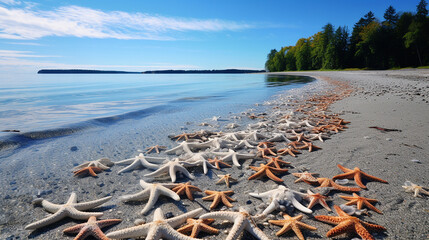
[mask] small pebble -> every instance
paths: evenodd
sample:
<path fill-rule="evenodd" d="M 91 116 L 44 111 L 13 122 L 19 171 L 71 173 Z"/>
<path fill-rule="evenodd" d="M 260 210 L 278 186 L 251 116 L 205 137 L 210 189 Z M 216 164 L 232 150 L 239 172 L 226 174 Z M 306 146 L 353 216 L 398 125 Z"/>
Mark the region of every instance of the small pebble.
<path fill-rule="evenodd" d="M 412 159 L 411 161 L 415 163 L 421 163 L 421 161 L 416 159 Z"/>
<path fill-rule="evenodd" d="M 73 152 L 78 151 L 78 147 L 76 146 L 74 146 L 70 148 L 70 152 L 71 151 Z"/>
<path fill-rule="evenodd" d="M 390 138 L 386 138 L 387 141 L 392 141 L 392 139 Z"/>

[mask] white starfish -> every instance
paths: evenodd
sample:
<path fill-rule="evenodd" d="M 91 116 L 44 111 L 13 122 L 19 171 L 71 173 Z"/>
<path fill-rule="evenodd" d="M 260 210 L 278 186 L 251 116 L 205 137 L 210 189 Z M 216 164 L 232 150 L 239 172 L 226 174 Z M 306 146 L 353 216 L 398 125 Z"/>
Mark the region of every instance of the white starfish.
<path fill-rule="evenodd" d="M 240 140 L 234 147 L 234 149 L 240 149 L 245 147 L 250 148 L 256 148 L 256 145 L 258 145 L 258 143 L 252 141 L 244 140 Z"/>
<path fill-rule="evenodd" d="M 161 239 L 168 240 L 193 240 L 195 239 L 182 234 L 178 232 L 174 229 L 185 222 L 187 218 L 193 218 L 200 214 L 204 210 L 201 208 L 199 208 L 175 217 L 167 219 L 165 219 L 161 208 L 156 208 L 152 222 L 111 232 L 106 235 L 108 238 L 117 239 L 140 238 L 144 238 L 144 236 L 146 240 L 157 240 Z"/>
<path fill-rule="evenodd" d="M 265 139 L 268 137 L 264 135 L 257 132 L 258 131 L 254 131 L 249 133 L 243 138 L 246 140 L 250 140 L 257 141 L 261 139 Z"/>
<path fill-rule="evenodd" d="M 98 206 L 106 202 L 112 198 L 111 196 L 106 197 L 99 199 L 87 202 L 77 203 L 77 198 L 76 193 L 72 192 L 68 200 L 65 204 L 55 204 L 43 199 L 39 198 L 34 201 L 35 204 L 41 204 L 44 209 L 49 212 L 55 213 L 45 218 L 30 224 L 25 227 L 25 229 L 32 229 L 30 230 L 41 228 L 45 226 L 49 225 L 62 219 L 66 217 L 70 217 L 74 219 L 81 220 L 86 220 L 93 216 L 98 217 L 104 214 L 101 212 L 83 212 L 83 210 L 87 210 Z"/>
<path fill-rule="evenodd" d="M 212 147 L 215 149 L 228 148 L 235 144 L 234 143 L 234 142 L 220 138 L 216 137 L 217 138 L 213 138 L 206 142 L 199 144 L 207 148 Z"/>
<path fill-rule="evenodd" d="M 258 228 L 255 222 L 256 218 L 252 216 L 246 211 L 241 208 L 239 212 L 225 211 L 212 212 L 201 215 L 199 219 L 205 219 L 210 218 L 223 220 L 227 220 L 234 223 L 233 226 L 225 240 L 234 240 L 238 239 L 241 233 L 245 230 L 247 231 L 257 238 L 264 240 L 269 240 L 269 239 L 262 230 Z"/>
<path fill-rule="evenodd" d="M 161 166 L 155 171 L 151 173 L 144 175 L 146 177 L 156 177 L 163 174 L 168 172 L 172 182 L 175 182 L 177 178 L 176 172 L 178 172 L 178 171 L 182 173 L 187 177 L 194 180 L 194 176 L 191 175 L 184 166 L 190 167 L 191 166 L 197 166 L 194 164 L 190 163 L 181 161 L 177 158 L 176 158 L 171 161 L 169 161 L 163 165 Z"/>
<path fill-rule="evenodd" d="M 110 167 L 114 165 L 114 162 L 107 158 L 101 158 L 96 160 L 90 161 L 88 161 L 75 167 L 74 166 L 74 170 L 78 170 L 83 168 L 93 166 L 101 169 L 104 170 L 110 169 Z"/>
<path fill-rule="evenodd" d="M 329 137 L 321 133 L 317 133 L 319 134 L 309 134 L 304 137 L 306 137 L 311 140 L 315 140 L 317 139 L 321 141 L 322 142 L 324 142 L 324 139 L 329 139 Z"/>
<path fill-rule="evenodd" d="M 316 127 L 311 124 L 310 123 L 308 120 L 305 120 L 298 123 L 300 126 L 306 127 L 304 126 L 311 127 Z"/>
<path fill-rule="evenodd" d="M 233 133 L 222 133 L 222 138 L 226 140 L 237 141 L 241 140 L 244 136 L 240 133 L 236 132 L 231 132 Z"/>
<path fill-rule="evenodd" d="M 259 122 L 254 124 L 250 124 L 247 126 L 251 129 L 258 129 L 263 128 L 267 128 L 270 126 L 265 122 Z"/>
<path fill-rule="evenodd" d="M 279 126 L 277 127 L 286 128 L 296 128 L 300 127 L 300 124 L 295 122 L 293 122 L 287 119 L 283 119 L 277 122 L 282 124 L 277 125 Z"/>
<path fill-rule="evenodd" d="M 183 141 L 177 146 L 173 148 L 166 151 L 164 152 L 167 154 L 172 155 L 174 154 L 179 155 L 183 153 L 191 154 L 194 153 L 190 150 L 193 149 L 198 149 L 203 148 L 205 147 L 198 145 L 201 143 L 197 142 L 191 142 Z"/>
<path fill-rule="evenodd" d="M 268 139 L 267 141 L 270 142 L 282 142 L 284 141 L 289 143 L 290 142 L 291 142 L 284 134 L 280 133 L 275 133 L 273 137 Z"/>
<path fill-rule="evenodd" d="M 207 159 L 208 158 L 207 153 L 203 152 L 198 152 L 200 153 L 193 153 L 191 157 L 184 159 L 180 159 L 182 160 L 193 165 L 194 166 L 203 166 L 203 170 L 204 174 L 207 174 L 208 170 L 208 168 L 217 168 L 211 164 Z"/>
<path fill-rule="evenodd" d="M 212 154 L 219 156 L 223 156 L 221 159 L 221 160 L 226 161 L 232 161 L 235 166 L 241 166 L 238 160 L 243 159 L 252 159 L 256 157 L 254 154 L 242 154 L 238 153 L 233 150 L 229 149 L 229 151 L 227 152 L 212 152 Z"/>
<path fill-rule="evenodd" d="M 414 193 L 414 197 L 422 197 L 421 193 L 422 194 L 427 195 L 429 196 L 429 191 L 426 191 L 423 187 L 413 183 L 409 181 L 406 181 L 402 187 L 404 188 L 406 192 L 410 192 Z"/>
<path fill-rule="evenodd" d="M 128 165 L 126 164 L 130 165 L 120 170 L 118 173 L 129 171 L 143 167 L 145 167 L 153 170 L 158 168 L 160 166 L 159 165 L 148 162 L 151 161 L 157 163 L 161 163 L 165 161 L 167 159 L 163 158 L 153 157 L 144 156 L 142 152 L 139 155 L 132 158 L 127 159 L 116 162 L 116 164 L 121 165 Z"/>
<path fill-rule="evenodd" d="M 303 196 L 307 195 L 290 189 L 280 184 L 277 189 L 270 190 L 266 192 L 262 193 L 249 193 L 251 196 L 265 200 L 270 201 L 269 205 L 262 213 L 263 215 L 267 215 L 277 209 L 287 201 L 291 203 L 296 208 L 301 211 L 305 213 L 312 213 L 312 210 L 305 207 L 299 202 Z"/>
<path fill-rule="evenodd" d="M 229 129 L 233 129 L 239 127 L 240 127 L 240 125 L 235 123 L 230 123 L 224 128 Z"/>

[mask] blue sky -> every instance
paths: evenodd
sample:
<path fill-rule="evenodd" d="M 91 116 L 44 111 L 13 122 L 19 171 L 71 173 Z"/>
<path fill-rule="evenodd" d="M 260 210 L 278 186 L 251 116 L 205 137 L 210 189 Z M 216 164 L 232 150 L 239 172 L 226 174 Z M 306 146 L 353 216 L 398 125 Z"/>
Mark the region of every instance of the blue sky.
<path fill-rule="evenodd" d="M 267 54 L 271 49 L 294 44 L 300 37 L 308 37 L 319 31 L 328 22 L 336 26 L 348 26 L 350 32 L 355 23 L 369 11 L 373 11 L 378 19 L 382 20 L 385 9 L 391 4 L 398 12 L 409 11 L 414 12 L 419 0 L 360 0 L 359 4 L 350 0 L 303 0 L 299 1 L 285 0 L 262 1 L 258 0 L 217 1 L 185 0 L 152 1 L 134 0 L 94 0 L 88 1 L 52 0 L 27 1 L 23 0 L 0 0 L 0 73 L 35 72 L 42 68 L 72 68 L 125 70 L 140 71 L 156 69 L 217 69 L 232 68 L 263 69 Z"/>

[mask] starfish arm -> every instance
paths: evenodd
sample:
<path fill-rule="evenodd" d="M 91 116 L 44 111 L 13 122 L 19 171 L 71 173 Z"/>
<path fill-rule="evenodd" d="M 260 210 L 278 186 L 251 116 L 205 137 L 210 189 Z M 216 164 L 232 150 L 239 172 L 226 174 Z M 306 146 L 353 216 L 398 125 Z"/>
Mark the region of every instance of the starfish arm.
<path fill-rule="evenodd" d="M 359 223 L 355 223 L 354 225 L 356 233 L 361 237 L 362 237 L 363 240 L 374 240 L 374 239 L 370 233 L 364 228 L 366 227 L 364 227 Z"/>
<path fill-rule="evenodd" d="M 225 240 L 234 240 L 238 239 L 240 235 L 249 223 L 248 222 L 245 218 L 241 216 L 232 222 L 234 222 L 234 224 Z"/>
<path fill-rule="evenodd" d="M 115 162 L 115 164 L 122 165 L 127 165 L 135 161 L 135 157 L 127 159 L 126 159 Z"/>
<path fill-rule="evenodd" d="M 106 202 L 110 200 L 112 197 L 113 196 L 108 196 L 103 198 L 91 201 L 79 203 L 74 204 L 74 207 L 78 210 L 86 210 L 97 207 L 97 206 L 101 205 Z"/>
<path fill-rule="evenodd" d="M 319 202 L 326 210 L 331 211 L 333 211 L 331 209 L 328 205 L 324 199 L 321 199 Z"/>
<path fill-rule="evenodd" d="M 381 211 L 371 204 L 368 200 L 364 200 L 363 203 L 363 204 L 372 210 L 380 214 L 383 214 Z"/>
<path fill-rule="evenodd" d="M 202 208 L 198 208 L 193 210 L 175 217 L 164 220 L 172 227 L 175 228 L 185 222 L 187 218 L 193 218 L 199 215 L 203 210 Z"/>
<path fill-rule="evenodd" d="M 271 179 L 277 182 L 283 182 L 283 180 L 275 175 L 268 169 L 266 171 L 266 175 Z"/>
<path fill-rule="evenodd" d="M 67 215 L 65 211 L 59 211 L 45 218 L 30 224 L 25 227 L 26 230 L 32 230 L 44 227 L 45 226 L 47 226 L 62 219 L 66 217 Z"/>
<path fill-rule="evenodd" d="M 111 168 L 99 162 L 96 162 L 95 165 L 95 167 L 97 167 L 103 170 L 107 170 Z"/>
<path fill-rule="evenodd" d="M 175 200 L 176 201 L 180 201 L 180 196 L 173 191 L 163 186 L 158 186 L 158 188 L 156 190 L 160 192 L 161 194 L 169 197 Z"/>
<path fill-rule="evenodd" d="M 160 195 L 160 191 L 155 187 L 153 187 L 150 191 L 149 199 L 148 199 L 147 203 L 143 209 L 142 208 L 141 214 L 146 214 L 156 203 Z"/>
<path fill-rule="evenodd" d="M 158 168 L 157 170 L 150 173 L 143 175 L 146 177 L 154 177 L 162 174 L 163 173 L 168 172 L 169 166 L 168 162 L 167 164 L 164 165 Z"/>
<path fill-rule="evenodd" d="M 260 193 L 249 193 L 250 196 L 258 198 L 266 198 L 270 197 L 279 190 L 277 189 L 272 189 L 274 190 L 270 190 L 266 192 Z"/>
<path fill-rule="evenodd" d="M 317 230 L 317 228 L 307 224 L 301 222 L 297 222 L 297 226 L 298 225 L 303 228 L 310 230 Z"/>
<path fill-rule="evenodd" d="M 338 224 L 347 218 L 341 217 L 330 216 L 324 215 L 320 215 L 318 216 L 314 216 L 317 220 L 331 224 L 337 225 Z"/>
<path fill-rule="evenodd" d="M 176 230 L 181 233 L 182 233 L 182 234 L 191 232 L 191 235 L 189 236 L 193 236 L 195 230 L 196 226 L 197 225 L 189 224 L 187 225 L 186 225 Z M 195 236 L 198 234 L 199 230 L 198 232 L 195 232 L 196 235 Z"/>
<path fill-rule="evenodd" d="M 245 225 L 245 229 L 250 233 L 257 238 L 261 240 L 270 240 L 261 229 L 259 229 L 256 225 L 252 224 L 252 222 L 247 220 L 248 222 L 249 223 Z"/>
<path fill-rule="evenodd" d="M 380 182 L 384 183 L 388 183 L 387 181 L 382 179 L 368 174 L 364 172 L 361 172 L 362 175 L 366 178 L 371 180 Z"/>
<path fill-rule="evenodd" d="M 56 212 L 63 207 L 63 205 L 57 204 L 55 204 L 43 199 L 41 202 L 41 206 L 46 210 L 49 212 L 54 213 Z"/>
<path fill-rule="evenodd" d="M 100 220 L 96 222 L 98 223 L 96 223 L 99 228 L 103 228 L 108 226 L 120 223 L 123 220 L 119 219 L 106 219 L 104 220 Z"/>
<path fill-rule="evenodd" d="M 265 173 L 264 169 L 262 169 L 260 170 L 248 178 L 248 180 L 257 179 L 264 175 Z"/>
<path fill-rule="evenodd" d="M 150 194 L 150 188 L 147 188 L 139 192 L 134 194 L 124 195 L 120 197 L 120 201 L 124 202 L 129 201 L 138 201 L 143 200 L 148 198 Z"/>
<path fill-rule="evenodd" d="M 230 208 L 234 206 L 228 201 L 235 201 L 235 200 L 223 194 L 221 194 L 221 200 L 223 204 Z"/>
<path fill-rule="evenodd" d="M 329 180 L 332 187 L 340 191 L 353 192 L 358 192 L 362 189 L 356 187 L 352 187 L 342 186 L 338 184 L 331 180 Z M 328 186 L 329 185 L 329 181 L 326 186 L 324 187 Z M 321 186 L 324 184 L 320 184 L 322 185 L 319 187 L 323 187 L 325 186 Z"/>
<path fill-rule="evenodd" d="M 387 229 L 385 227 L 375 224 L 368 223 L 363 221 L 359 222 L 366 228 L 371 231 L 386 231 Z"/>
<path fill-rule="evenodd" d="M 287 199 L 292 202 L 293 206 L 299 210 L 305 213 L 310 213 L 314 212 L 312 210 L 307 208 L 304 206 L 297 200 L 296 199 L 294 194 L 290 192 L 286 192 L 285 194 Z"/>
<path fill-rule="evenodd" d="M 140 158 L 139 161 L 140 161 L 140 165 L 141 165 L 147 168 L 154 170 L 158 168 L 159 166 L 158 164 L 154 164 L 149 162 L 148 160 L 143 157 L 144 158 Z M 161 160 L 163 161 L 166 159 Z M 146 158 L 148 158 L 147 156 Z"/>
<path fill-rule="evenodd" d="M 194 176 L 191 175 L 186 168 L 180 165 L 176 165 L 172 168 L 170 168 L 170 175 L 173 183 L 174 182 L 176 181 L 176 172 L 178 171 L 182 172 L 185 176 L 191 179 L 194 179 Z M 174 176 L 174 180 L 173 178 Z"/>
<path fill-rule="evenodd" d="M 140 225 L 123 229 L 111 232 L 106 235 L 108 238 L 117 239 L 132 238 L 146 236 L 151 228 L 154 224 L 152 223 L 148 223 L 146 224 Z"/>
<path fill-rule="evenodd" d="M 340 174 L 333 177 L 332 179 L 353 179 L 355 175 L 355 173 L 353 172 L 345 172 L 347 173 Z"/>
<path fill-rule="evenodd" d="M 100 228 L 95 228 L 97 229 L 94 229 L 92 233 L 90 230 L 88 235 L 91 235 L 95 237 L 96 239 L 101 240 L 110 240 L 101 230 Z M 77 239 L 77 235 L 76 238 L 74 239 Z M 81 238 L 84 239 L 86 238 Z"/>
<path fill-rule="evenodd" d="M 78 233 L 81 229 L 87 225 L 87 223 L 83 223 L 70 227 L 69 227 L 63 230 L 63 233 L 71 234 L 72 233 Z"/>
<path fill-rule="evenodd" d="M 204 214 L 199 217 L 199 219 L 204 219 L 211 218 L 221 220 L 226 220 L 232 222 L 241 217 L 241 214 L 237 212 L 230 212 L 222 211 L 218 211 L 216 212 L 211 212 Z"/>
<path fill-rule="evenodd" d="M 66 212 L 67 216 L 68 216 L 74 219 L 81 220 L 86 220 L 90 218 L 92 216 L 99 217 L 103 215 L 103 213 L 101 212 L 85 212 L 81 211 L 71 208 L 72 209 L 67 209 Z"/>
<path fill-rule="evenodd" d="M 269 220 L 269 223 L 276 224 L 274 225 L 282 226 L 282 227 L 277 233 L 276 231 L 276 236 L 279 236 L 289 231 L 292 227 L 290 222 L 288 223 L 283 220 Z"/>
<path fill-rule="evenodd" d="M 238 160 L 237 155 L 238 154 L 233 154 L 232 157 L 232 161 L 235 166 L 240 167 L 241 166 Z"/>
<path fill-rule="evenodd" d="M 354 223 L 351 221 L 348 220 L 341 222 L 336 226 L 329 230 L 326 235 L 328 237 L 334 237 L 349 231 L 350 228 L 353 227 Z"/>
<path fill-rule="evenodd" d="M 280 207 L 280 205 L 277 199 L 273 199 L 269 205 L 267 207 L 262 213 L 263 215 L 267 215 L 274 211 Z"/>

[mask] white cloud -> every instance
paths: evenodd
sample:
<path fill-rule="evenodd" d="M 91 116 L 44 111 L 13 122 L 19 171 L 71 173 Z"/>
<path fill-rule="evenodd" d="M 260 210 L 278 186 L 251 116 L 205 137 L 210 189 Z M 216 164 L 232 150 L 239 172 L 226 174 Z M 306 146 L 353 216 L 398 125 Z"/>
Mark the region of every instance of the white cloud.
<path fill-rule="evenodd" d="M 119 11 L 106 12 L 99 10 L 77 6 L 71 6 L 61 7 L 51 11 L 44 11 L 34 10 L 30 8 L 21 9 L 17 8 L 8 8 L 0 6 L 0 38 L 13 39 L 37 39 L 48 36 L 67 36 L 97 38 L 134 39 L 167 40 L 172 40 L 171 32 L 198 31 L 234 31 L 253 27 L 252 25 L 230 21 L 215 19 L 177 18 L 146 14 L 144 13 L 130 13 Z M 16 2 L 12 0 L 7 1 Z"/>

